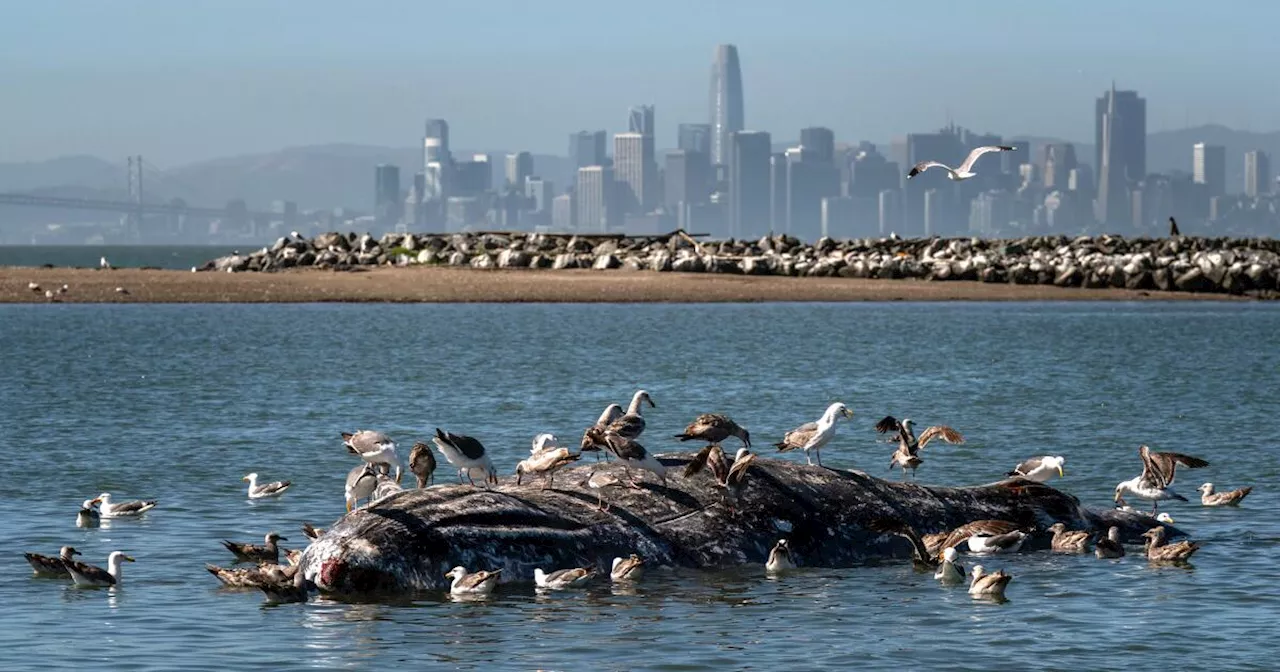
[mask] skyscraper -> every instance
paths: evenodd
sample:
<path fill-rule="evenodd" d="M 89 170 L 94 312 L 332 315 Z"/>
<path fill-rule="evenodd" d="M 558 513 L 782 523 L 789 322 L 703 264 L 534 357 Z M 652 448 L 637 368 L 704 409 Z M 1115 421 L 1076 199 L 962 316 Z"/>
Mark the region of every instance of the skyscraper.
<path fill-rule="evenodd" d="M 1134 183 L 1146 177 L 1146 101 L 1134 91 L 1117 91 L 1113 83 L 1112 88 L 1095 102 L 1095 167 L 1100 171 L 1103 163 L 1104 129 L 1104 117 L 1111 109 L 1112 129 L 1110 160 L 1111 168 L 1125 184 Z"/>
<path fill-rule="evenodd" d="M 809 127 L 800 130 L 800 144 L 804 149 L 807 157 L 813 160 L 830 164 L 834 163 L 835 147 L 834 134 L 832 130 L 824 127 Z"/>
<path fill-rule="evenodd" d="M 597 165 L 606 165 L 606 150 L 607 134 L 603 129 L 598 131 L 580 131 L 569 136 L 569 157 L 575 168 Z"/>
<path fill-rule="evenodd" d="M 1270 193 L 1272 188 L 1271 179 L 1271 167 L 1268 153 L 1259 150 L 1246 152 L 1244 172 L 1245 178 L 1244 193 L 1253 199 Z"/>
<path fill-rule="evenodd" d="M 403 206 L 400 189 L 400 171 L 398 166 L 386 164 L 378 164 L 375 169 L 375 217 L 379 227 L 388 229 L 393 227 L 400 221 Z"/>
<path fill-rule="evenodd" d="M 824 198 L 840 196 L 840 172 L 829 157 L 824 157 L 822 150 L 812 151 L 804 145 L 786 150 L 785 154 L 787 175 L 786 182 L 786 213 L 783 231 L 788 234 L 807 241 L 817 240 L 822 234 L 822 202 Z"/>
<path fill-rule="evenodd" d="M 710 198 L 710 167 L 707 154 L 694 151 L 677 150 L 666 154 L 664 188 L 664 205 L 669 212 L 679 212 L 682 206 L 704 203 Z"/>
<path fill-rule="evenodd" d="M 769 231 L 770 208 L 770 172 L 771 138 L 770 133 L 757 131 L 735 131 L 729 137 L 729 235 L 734 238 L 745 239 L 759 238 Z"/>
<path fill-rule="evenodd" d="M 614 138 L 614 168 L 617 185 L 617 202 L 622 214 L 631 213 L 645 213 L 654 209 L 656 191 L 656 166 L 653 154 L 652 136 L 633 132 L 616 134 Z"/>
<path fill-rule="evenodd" d="M 637 105 L 630 108 L 629 112 L 628 131 L 632 133 L 638 133 L 644 135 L 655 136 L 655 113 L 653 105 Z"/>
<path fill-rule="evenodd" d="M 1194 182 L 1206 185 L 1209 197 L 1220 196 L 1225 193 L 1226 170 L 1225 147 L 1218 145 L 1211 145 L 1201 142 L 1193 145 L 1193 176 Z"/>
<path fill-rule="evenodd" d="M 580 230 L 588 232 L 606 232 L 617 227 L 617 223 L 621 220 L 616 203 L 615 195 L 614 170 L 610 167 L 595 165 L 579 168 L 575 195 L 577 207 L 576 214 L 577 225 Z"/>
<path fill-rule="evenodd" d="M 688 152 L 698 152 L 710 157 L 711 153 L 711 138 L 712 128 L 710 124 L 688 123 L 681 123 L 678 128 L 678 149 Z"/>
<path fill-rule="evenodd" d="M 711 147 L 712 163 L 718 165 L 729 163 L 731 134 L 744 129 L 744 112 L 743 91 L 738 52 L 736 46 L 729 44 L 717 45 L 711 73 L 710 104 L 710 123 L 712 128 Z"/>
<path fill-rule="evenodd" d="M 507 188 L 523 193 L 525 189 L 525 180 L 534 173 L 534 163 L 532 154 L 526 151 L 522 151 L 514 154 L 506 154 L 505 177 Z"/>
<path fill-rule="evenodd" d="M 442 119 L 428 119 L 425 124 L 423 164 L 424 186 L 421 196 L 422 203 L 445 201 L 449 195 L 452 169 L 452 160 L 449 147 L 449 132 L 448 123 Z"/>
<path fill-rule="evenodd" d="M 428 119 L 425 124 L 424 143 L 424 166 L 430 161 L 446 161 L 450 155 L 449 136 L 449 127 L 447 121 L 443 119 Z"/>

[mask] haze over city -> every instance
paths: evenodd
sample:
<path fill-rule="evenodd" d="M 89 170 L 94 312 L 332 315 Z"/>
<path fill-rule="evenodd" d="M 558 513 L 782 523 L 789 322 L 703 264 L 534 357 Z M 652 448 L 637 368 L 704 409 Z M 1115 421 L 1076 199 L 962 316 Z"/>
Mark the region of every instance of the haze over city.
<path fill-rule="evenodd" d="M 1199 3 L 1075 3 L 1035 9 L 1003 1 L 968 5 L 931 1 L 885 6 L 835 2 L 750 3 L 730 2 L 611 4 L 571 1 L 541 7 L 520 2 L 390 2 L 359 8 L 338 2 L 191 2 L 7 3 L 11 29 L 0 42 L 0 87 L 21 93 L 6 100 L 0 143 L 0 192 L 118 200 L 135 194 L 126 157 L 145 157 L 143 200 L 174 199 L 210 208 L 326 210 L 314 227 L 340 227 L 353 217 L 372 217 L 371 229 L 388 228 L 371 184 L 378 163 L 399 167 L 396 202 L 413 196 L 414 174 L 425 170 L 422 146 L 425 119 L 445 119 L 454 161 L 481 152 L 491 155 L 491 181 L 475 190 L 500 196 L 505 189 L 534 199 L 525 185 L 504 185 L 503 154 L 528 151 L 537 158 L 530 173 L 545 178 L 557 196 L 574 189 L 582 163 L 566 157 L 569 133 L 605 130 L 607 163 L 615 161 L 615 134 L 628 132 L 629 109 L 648 104 L 655 110 L 650 139 L 654 192 L 633 214 L 665 210 L 671 217 L 647 225 L 719 222 L 725 212 L 690 222 L 665 193 L 667 150 L 679 148 L 678 125 L 708 122 L 708 70 L 718 44 L 734 44 L 740 57 L 745 130 L 766 131 L 775 154 L 801 141 L 801 128 L 829 128 L 840 151 L 838 187 L 814 190 L 813 206 L 801 213 L 806 236 L 828 231 L 817 220 L 821 198 L 875 197 L 882 189 L 858 192 L 847 164 L 869 142 L 902 173 L 918 158 L 904 139 L 954 125 L 985 138 L 1022 139 L 1036 176 L 989 156 L 988 171 L 1008 178 L 978 190 L 1015 193 L 1026 211 L 973 222 L 976 192 L 947 194 L 944 220 L 916 222 L 910 192 L 903 192 L 902 225 L 887 224 L 877 202 L 878 227 L 857 226 L 828 233 L 935 235 L 1089 229 L 1092 219 L 1074 211 L 1097 212 L 1098 98 L 1113 85 L 1145 100 L 1146 172 L 1168 174 L 1171 186 L 1146 189 L 1177 194 L 1179 170 L 1194 178 L 1193 143 L 1225 148 L 1224 175 L 1185 213 L 1188 218 L 1266 230 L 1270 215 L 1231 223 L 1229 203 L 1210 204 L 1214 196 L 1249 192 L 1245 153 L 1259 150 L 1265 162 L 1280 146 L 1280 92 L 1267 83 L 1280 52 L 1270 34 L 1280 9 L 1260 4 L 1246 17 L 1216 16 Z M 1067 180 L 1044 183 L 1045 146 L 1070 142 L 1082 170 L 1070 221 L 1033 212 Z M 549 204 L 540 218 L 495 216 L 493 203 L 479 203 L 452 220 L 442 192 L 436 219 L 400 215 L 396 225 L 441 228 L 554 226 Z M 1125 205 L 1110 205 L 1111 218 L 1127 212 L 1124 232 L 1139 231 L 1168 214 L 1137 213 L 1127 198 L 1146 187 L 1144 175 L 1124 175 Z M 263 223 L 232 224 L 211 235 L 262 239 Z M 754 235 L 779 228 L 775 212 L 752 228 L 727 222 L 728 235 Z M 43 227 L 50 213 L 7 208 L 0 217 Z M 707 190 L 731 193 L 728 162 L 715 160 L 723 169 Z M 851 222 L 867 220 L 870 204 L 841 203 Z M 205 228 L 171 222 L 187 240 L 203 240 Z M 624 207 L 600 227 L 627 228 Z M 1206 23 L 1231 24 L 1231 30 L 1200 30 Z M 1017 190 L 1030 179 L 1044 194 Z M 58 211 L 60 224 L 85 217 Z M 1196 33 L 1194 48 L 1175 36 Z M 0 240 L 25 243 L 26 231 Z"/>

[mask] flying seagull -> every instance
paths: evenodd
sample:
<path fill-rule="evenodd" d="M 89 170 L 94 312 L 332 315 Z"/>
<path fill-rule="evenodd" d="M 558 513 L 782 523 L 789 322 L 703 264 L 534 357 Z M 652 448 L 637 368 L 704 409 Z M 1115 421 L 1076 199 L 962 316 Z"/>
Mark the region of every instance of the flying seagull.
<path fill-rule="evenodd" d="M 929 160 L 920 162 L 913 166 L 907 176 L 907 180 L 933 167 L 941 167 L 947 171 L 949 179 L 956 181 L 968 179 L 976 175 L 972 170 L 975 163 L 982 155 L 989 152 L 1008 151 L 1016 150 L 1016 146 L 982 146 L 972 150 L 962 164 L 956 168 L 952 168 L 940 162 Z"/>

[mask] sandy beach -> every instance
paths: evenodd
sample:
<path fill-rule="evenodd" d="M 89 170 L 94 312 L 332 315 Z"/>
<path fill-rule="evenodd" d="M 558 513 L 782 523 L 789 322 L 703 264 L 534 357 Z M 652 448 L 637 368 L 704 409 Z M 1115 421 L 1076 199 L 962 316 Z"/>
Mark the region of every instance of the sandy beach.
<path fill-rule="evenodd" d="M 437 302 L 809 302 L 872 301 L 1217 300 L 1249 300 L 1228 295 L 1100 289 L 1062 288 L 1051 286 L 909 280 L 884 280 L 578 270 L 486 270 L 428 267 L 377 267 L 356 271 L 297 269 L 273 273 L 228 273 L 125 269 L 114 270 L 0 267 L 0 303 L 49 303 L 44 292 L 68 285 L 68 291 L 55 297 L 57 301 L 95 303 Z M 41 287 L 37 292 L 27 287 L 33 281 Z"/>

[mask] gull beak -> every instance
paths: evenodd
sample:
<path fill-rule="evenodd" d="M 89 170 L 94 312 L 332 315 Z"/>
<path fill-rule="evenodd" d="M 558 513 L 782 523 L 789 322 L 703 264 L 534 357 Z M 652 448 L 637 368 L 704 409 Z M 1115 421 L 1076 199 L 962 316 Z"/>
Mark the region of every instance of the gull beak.
<path fill-rule="evenodd" d="M 352 502 L 349 498 L 346 501 L 346 510 L 349 514 L 352 510 Z"/>
<path fill-rule="evenodd" d="M 1176 521 L 1174 519 L 1171 515 L 1169 516 L 1168 517 L 1168 524 L 1172 524 Z"/>
<path fill-rule="evenodd" d="M 1057 469 L 1060 476 L 1060 477 L 1064 477 L 1065 475 L 1064 470 L 1062 466 L 1058 466 Z"/>
<path fill-rule="evenodd" d="M 81 552 L 77 550 L 73 550 L 71 553 L 71 555 L 82 555 L 82 553 Z"/>
<path fill-rule="evenodd" d="M 278 537 L 277 540 L 280 541 L 288 541 L 288 539 L 283 537 Z"/>
<path fill-rule="evenodd" d="M 91 500 L 91 504 L 96 505 L 101 504 L 101 498 L 93 498 L 95 499 Z"/>
<path fill-rule="evenodd" d="M 249 480 L 247 476 L 241 478 L 242 481 L 247 481 Z"/>
<path fill-rule="evenodd" d="M 137 560 L 131 556 L 126 555 L 121 557 L 123 558 L 123 559 L 130 562 L 134 562 Z"/>
<path fill-rule="evenodd" d="M 853 412 L 850 409 L 846 408 L 842 411 L 842 414 L 847 418 L 852 419 L 854 416 Z"/>

